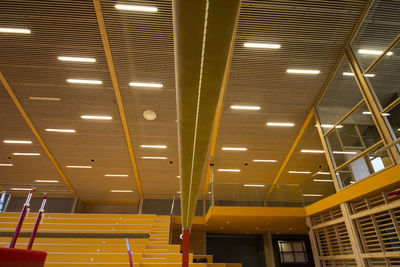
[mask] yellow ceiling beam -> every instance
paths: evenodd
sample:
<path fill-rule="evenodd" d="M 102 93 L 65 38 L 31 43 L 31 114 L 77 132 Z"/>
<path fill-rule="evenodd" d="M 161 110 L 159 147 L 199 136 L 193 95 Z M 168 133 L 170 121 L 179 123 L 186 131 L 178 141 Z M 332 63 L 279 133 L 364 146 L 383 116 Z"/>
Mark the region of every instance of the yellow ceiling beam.
<path fill-rule="evenodd" d="M 34 125 L 28 116 L 21 104 L 2 72 L 0 70 L 0 80 L 15 105 L 26 122 L 39 143 L 40 144 L 59 174 L 68 188 L 72 191 L 74 197 L 78 197 L 75 191 L 69 182 L 67 178 L 57 162 L 45 143 Z"/>
<path fill-rule="evenodd" d="M 310 122 L 313 117 L 313 107 L 307 116 L 306 119 L 301 128 L 287 155 L 286 155 L 285 159 L 280 168 L 277 174 L 274 179 L 272 184 L 268 190 L 265 196 L 264 201 L 267 201 L 273 190 L 278 181 L 287 165 L 303 135 Z"/>
<path fill-rule="evenodd" d="M 143 199 L 143 192 L 138 171 L 129 130 L 124 107 L 123 101 L 121 96 L 120 89 L 114 64 L 105 24 L 100 0 L 93 0 L 95 10 L 100 33 L 101 35 L 104 50 L 112 83 L 122 124 L 125 137 L 132 167 L 135 179 L 139 197 Z"/>

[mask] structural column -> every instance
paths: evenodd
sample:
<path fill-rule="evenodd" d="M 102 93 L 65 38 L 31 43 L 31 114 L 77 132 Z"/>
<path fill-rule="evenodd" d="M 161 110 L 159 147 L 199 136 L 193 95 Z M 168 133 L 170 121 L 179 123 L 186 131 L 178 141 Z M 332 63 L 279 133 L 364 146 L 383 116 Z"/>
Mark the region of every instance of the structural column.
<path fill-rule="evenodd" d="M 264 250 L 266 263 L 266 267 L 275 267 L 275 261 L 273 249 L 272 238 L 271 233 L 269 230 L 268 232 L 264 232 L 263 234 Z"/>
<path fill-rule="evenodd" d="M 356 263 L 358 267 L 365 267 L 367 266 L 365 261 L 362 256 L 362 245 L 359 239 L 357 234 L 357 230 L 351 218 L 350 217 L 350 211 L 349 204 L 347 203 L 341 203 L 340 205 L 344 220 L 348 233 Z"/>
<path fill-rule="evenodd" d="M 313 257 L 314 259 L 315 267 L 322 267 L 320 258 L 318 245 L 316 239 L 314 232 L 312 229 L 312 224 L 311 217 L 307 215 L 306 220 L 308 231 L 308 233 L 312 250 Z"/>

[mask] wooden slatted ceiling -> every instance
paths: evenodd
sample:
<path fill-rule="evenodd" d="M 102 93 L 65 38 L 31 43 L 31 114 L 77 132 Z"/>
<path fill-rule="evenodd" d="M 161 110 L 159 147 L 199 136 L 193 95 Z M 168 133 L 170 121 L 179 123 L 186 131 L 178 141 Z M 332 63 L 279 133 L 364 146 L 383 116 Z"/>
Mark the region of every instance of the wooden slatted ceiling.
<path fill-rule="evenodd" d="M 215 161 L 215 168 L 242 168 L 242 173 L 216 173 L 216 182 L 222 182 L 271 183 L 319 92 L 333 65 L 337 61 L 344 44 L 362 11 L 366 1 L 282 1 L 258 1 L 246 0 L 242 2 L 236 41 L 217 145 Z M 252 49 L 243 47 L 243 42 L 259 42 L 281 44 L 281 49 Z M 285 72 L 287 68 L 319 69 L 322 73 L 316 76 L 298 75 L 289 75 Z M 274 128 L 265 126 L 266 121 L 293 122 L 297 126 L 290 128 Z M 261 111 L 239 111 L 230 109 L 230 105 L 261 105 Z M 248 152 L 235 152 L 221 151 L 222 146 L 247 147 Z M 250 162 L 254 159 L 277 159 L 278 163 L 257 164 Z M 296 178 L 284 180 L 288 183 L 297 183 Z M 250 163 L 245 168 L 244 163 Z"/>

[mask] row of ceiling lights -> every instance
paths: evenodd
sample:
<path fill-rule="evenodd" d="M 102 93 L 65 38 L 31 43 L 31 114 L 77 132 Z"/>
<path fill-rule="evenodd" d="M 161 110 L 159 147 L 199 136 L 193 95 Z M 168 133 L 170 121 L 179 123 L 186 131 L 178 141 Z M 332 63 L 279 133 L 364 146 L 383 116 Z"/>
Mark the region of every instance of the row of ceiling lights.
<path fill-rule="evenodd" d="M 115 5 L 116 9 L 133 11 L 152 12 L 157 12 L 157 8 L 153 7 L 148 7 L 129 5 Z M 74 57 L 66 56 L 59 56 L 57 60 L 64 61 L 87 63 L 93 63 L 97 62 L 95 58 Z M 162 88 L 163 84 L 157 83 L 130 82 L 129 85 L 133 87 L 143 87 Z M 90 84 L 94 84 L 98 85 L 104 83 L 99 80 L 71 79 L 67 79 L 67 83 Z M 27 29 L 9 28 L 0 28 L 0 32 L 5 33 L 15 33 L 30 34 L 31 30 Z M 81 115 L 81 119 L 106 120 L 112 120 L 112 116 L 85 115 Z M 70 133 L 74 133 L 77 131 L 73 129 L 44 129 L 48 132 Z M 30 100 L 37 100 L 60 101 L 60 98 L 46 97 L 29 97 Z M 10 140 L 4 140 L 3 143 L 24 144 L 32 144 L 32 141 Z M 21 153 L 17 152 L 12 155 L 23 156 L 39 156 L 41 153 Z M 164 145 L 141 145 L 142 148 L 168 148 Z M 106 177 L 128 177 L 128 174 L 105 174 Z M 57 180 L 34 180 L 38 183 L 55 183 L 60 182 Z M 67 168 L 75 168 L 88 169 L 93 167 L 91 166 L 84 166 L 68 165 Z M 109 192 L 120 193 L 134 192 L 133 190 L 112 190 Z M 167 159 L 167 157 L 152 157 L 144 156 L 143 159 Z M 0 166 L 5 166 L 9 167 L 14 166 L 13 164 L 5 163 L 0 163 Z M 31 190 L 31 188 L 11 188 L 11 190 Z"/>

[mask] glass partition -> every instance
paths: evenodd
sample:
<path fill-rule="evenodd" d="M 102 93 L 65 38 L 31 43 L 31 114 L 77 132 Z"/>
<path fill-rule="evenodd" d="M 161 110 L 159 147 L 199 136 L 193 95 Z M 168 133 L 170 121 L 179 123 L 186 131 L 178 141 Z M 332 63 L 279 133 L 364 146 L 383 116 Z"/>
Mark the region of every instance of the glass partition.
<path fill-rule="evenodd" d="M 399 33 L 399 28 L 398 21 L 400 21 L 400 8 L 399 1 L 395 0 L 374 0 L 373 4 L 351 44 L 352 49 L 358 60 L 361 68 L 365 70 L 376 58 L 380 56 L 385 49 Z M 389 55 L 384 58 L 390 58 L 390 53 Z"/>
<path fill-rule="evenodd" d="M 316 107 L 318 114 L 322 130 L 326 132 L 333 128 L 334 124 L 336 123 L 358 103 L 363 99 L 362 95 L 357 85 L 354 75 L 351 71 L 347 59 L 343 58 L 341 63 L 338 68 L 334 77 L 326 91 Z"/>

